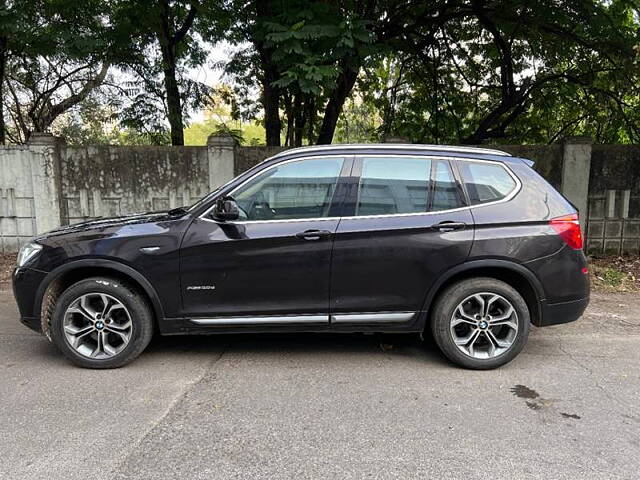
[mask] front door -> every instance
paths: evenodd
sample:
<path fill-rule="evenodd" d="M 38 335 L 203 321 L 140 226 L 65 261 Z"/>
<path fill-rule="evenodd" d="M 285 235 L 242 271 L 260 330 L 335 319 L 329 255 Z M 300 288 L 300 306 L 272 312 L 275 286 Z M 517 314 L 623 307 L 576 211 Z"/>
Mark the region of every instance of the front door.
<path fill-rule="evenodd" d="M 277 164 L 260 172 L 231 192 L 240 209 L 240 220 L 228 222 L 217 221 L 208 213 L 194 220 L 184 238 L 181 250 L 181 286 L 185 316 L 203 325 L 274 325 L 303 323 L 327 325 L 331 246 L 339 221 L 336 188 L 343 169 L 350 169 L 352 163 L 341 157 L 325 156 L 321 158 L 298 159 Z"/>
<path fill-rule="evenodd" d="M 333 254 L 331 280 L 331 321 L 334 328 L 351 328 L 357 324 L 409 326 L 416 320 L 430 286 L 447 269 L 467 259 L 473 240 L 473 220 L 469 209 L 464 206 L 461 194 L 447 160 L 417 156 L 372 155 L 357 158 L 354 167 L 354 179 L 351 197 L 347 203 L 354 209 L 344 215 L 336 232 Z"/>

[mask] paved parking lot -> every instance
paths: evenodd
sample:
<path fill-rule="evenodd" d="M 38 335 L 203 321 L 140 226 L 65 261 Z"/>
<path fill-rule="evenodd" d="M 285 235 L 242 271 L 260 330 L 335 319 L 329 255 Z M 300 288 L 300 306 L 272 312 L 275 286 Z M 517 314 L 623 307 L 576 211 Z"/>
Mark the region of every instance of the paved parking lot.
<path fill-rule="evenodd" d="M 640 459 L 640 297 L 631 295 L 595 295 L 586 316 L 574 324 L 533 330 L 529 343 L 519 358 L 499 370 L 484 372 L 463 371 L 448 364 L 430 343 L 425 346 L 413 337 L 346 335 L 291 335 L 180 337 L 156 339 L 136 363 L 115 371 L 91 371 L 71 367 L 45 339 L 20 326 L 11 293 L 0 293 L 0 479 L 75 479 L 386 478 L 547 478 L 551 479 L 614 478 L 639 478 Z"/>

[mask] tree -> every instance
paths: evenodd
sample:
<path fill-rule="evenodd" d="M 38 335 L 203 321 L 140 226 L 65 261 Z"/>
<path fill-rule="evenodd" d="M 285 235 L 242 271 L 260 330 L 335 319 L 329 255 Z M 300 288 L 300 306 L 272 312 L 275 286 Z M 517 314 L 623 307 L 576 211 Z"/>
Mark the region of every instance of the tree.
<path fill-rule="evenodd" d="M 281 1 L 250 2 L 247 17 L 239 19 L 235 26 L 254 47 L 253 51 L 244 51 L 232 61 L 229 71 L 240 75 L 245 89 L 250 79 L 258 78 L 261 86 L 268 143 L 279 142 L 280 118 L 275 112 L 283 112 L 286 144 L 325 143 L 332 141 L 340 115 L 357 82 L 362 101 L 375 100 L 382 110 L 380 137 L 405 128 L 415 140 L 474 142 L 505 138 L 548 94 L 566 84 L 575 85 L 585 98 L 604 100 L 625 117 L 626 130 L 632 130 L 637 69 L 633 47 L 638 45 L 638 23 L 631 4 L 624 0 L 611 1 L 568 0 L 551 4 L 545 0 L 519 1 L 473 0 L 469 2 L 385 0 L 303 2 Z M 371 72 L 383 73 L 379 67 L 386 62 L 393 69 L 391 83 L 380 82 Z"/>
<path fill-rule="evenodd" d="M 116 22 L 120 27 L 122 34 L 130 37 L 134 52 L 122 64 L 142 82 L 133 101 L 134 105 L 127 113 L 126 122 L 136 123 L 140 115 L 144 116 L 155 108 L 155 99 L 160 100 L 162 109 L 170 126 L 171 144 L 184 145 L 184 115 L 187 108 L 200 108 L 205 102 L 210 90 L 207 86 L 188 79 L 184 72 L 188 68 L 199 67 L 206 62 L 207 52 L 202 40 L 215 41 L 224 29 L 227 13 L 218 0 L 187 0 L 128 1 L 124 0 L 119 2 L 113 13 Z"/>
<path fill-rule="evenodd" d="M 417 50 L 403 41 L 394 53 L 382 56 L 359 78 L 358 87 L 365 102 L 376 106 L 382 117 L 381 136 L 390 132 L 408 136 L 415 142 L 480 143 L 487 140 L 525 142 L 554 141 L 562 135 L 582 133 L 603 139 L 638 139 L 638 72 L 638 22 L 627 2 L 613 2 L 607 5 L 597 2 L 571 1 L 550 5 L 545 2 L 485 2 L 477 0 L 471 3 L 471 8 L 465 16 L 449 20 L 436 31 L 432 42 Z"/>
<path fill-rule="evenodd" d="M 263 127 L 252 120 L 243 119 L 240 113 L 236 95 L 230 86 L 222 84 L 212 88 L 212 94 L 204 110 L 204 120 L 200 122 L 193 122 L 185 130 L 185 143 L 191 145 L 205 145 L 210 134 L 224 134 L 232 136 L 238 144 L 265 145 L 265 131 Z"/>
<path fill-rule="evenodd" d="M 83 101 L 94 90 L 103 84 L 117 48 L 109 25 L 102 21 L 108 10 L 108 5 L 98 0 L 85 0 L 78 2 L 71 2 L 48 0 L 16 0 L 0 4 L 0 80 L 2 88 L 2 123 L 0 127 L 0 139 L 6 139 L 7 134 L 13 142 L 26 142 L 32 131 L 46 131 L 57 118 Z M 10 129 L 5 123 L 8 117 Z"/>
<path fill-rule="evenodd" d="M 6 82 L 10 97 L 7 101 L 7 106 L 15 128 L 12 134 L 12 140 L 17 143 L 26 142 L 32 132 L 46 132 L 58 117 L 83 101 L 93 90 L 104 82 L 109 66 L 108 62 L 97 64 L 90 62 L 81 64 L 68 62 L 64 59 L 42 57 L 34 59 L 20 58 L 11 65 L 11 70 L 7 75 Z"/>

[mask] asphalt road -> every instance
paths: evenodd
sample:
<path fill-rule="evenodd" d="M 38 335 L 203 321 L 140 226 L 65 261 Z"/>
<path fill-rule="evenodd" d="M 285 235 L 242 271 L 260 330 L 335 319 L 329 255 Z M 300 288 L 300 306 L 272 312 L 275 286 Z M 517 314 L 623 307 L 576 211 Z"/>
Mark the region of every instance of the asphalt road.
<path fill-rule="evenodd" d="M 424 345 L 413 337 L 346 335 L 291 335 L 179 337 L 157 339 L 135 363 L 119 370 L 95 371 L 72 368 L 47 340 L 20 326 L 11 293 L 0 293 L 0 479 L 217 479 L 250 478 L 332 479 L 391 478 L 487 479 L 492 478 L 601 479 L 640 478 L 640 297 L 631 295 L 595 295 L 586 316 L 574 324 L 534 330 L 523 353 L 508 366 L 489 372 L 464 371 L 448 364 L 431 344 Z"/>

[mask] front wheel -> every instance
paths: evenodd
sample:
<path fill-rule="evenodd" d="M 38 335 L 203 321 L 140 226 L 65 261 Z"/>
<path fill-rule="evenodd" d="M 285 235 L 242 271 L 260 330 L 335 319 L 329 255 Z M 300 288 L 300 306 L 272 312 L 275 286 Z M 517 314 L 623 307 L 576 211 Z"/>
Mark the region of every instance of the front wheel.
<path fill-rule="evenodd" d="M 65 356 L 78 366 L 99 369 L 120 367 L 132 361 L 145 349 L 152 337 L 153 325 L 152 313 L 144 297 L 133 287 L 119 280 L 103 277 L 95 277 L 82 280 L 72 285 L 61 294 L 57 301 L 51 321 L 51 332 L 52 340 Z"/>
<path fill-rule="evenodd" d="M 506 364 L 518 355 L 526 343 L 530 326 L 530 314 L 526 303 L 520 294 L 512 287 L 504 282 L 491 278 L 474 278 L 461 281 L 447 288 L 438 298 L 433 310 L 431 326 L 434 339 L 445 356 L 458 365 L 472 369 L 491 369 Z"/>

